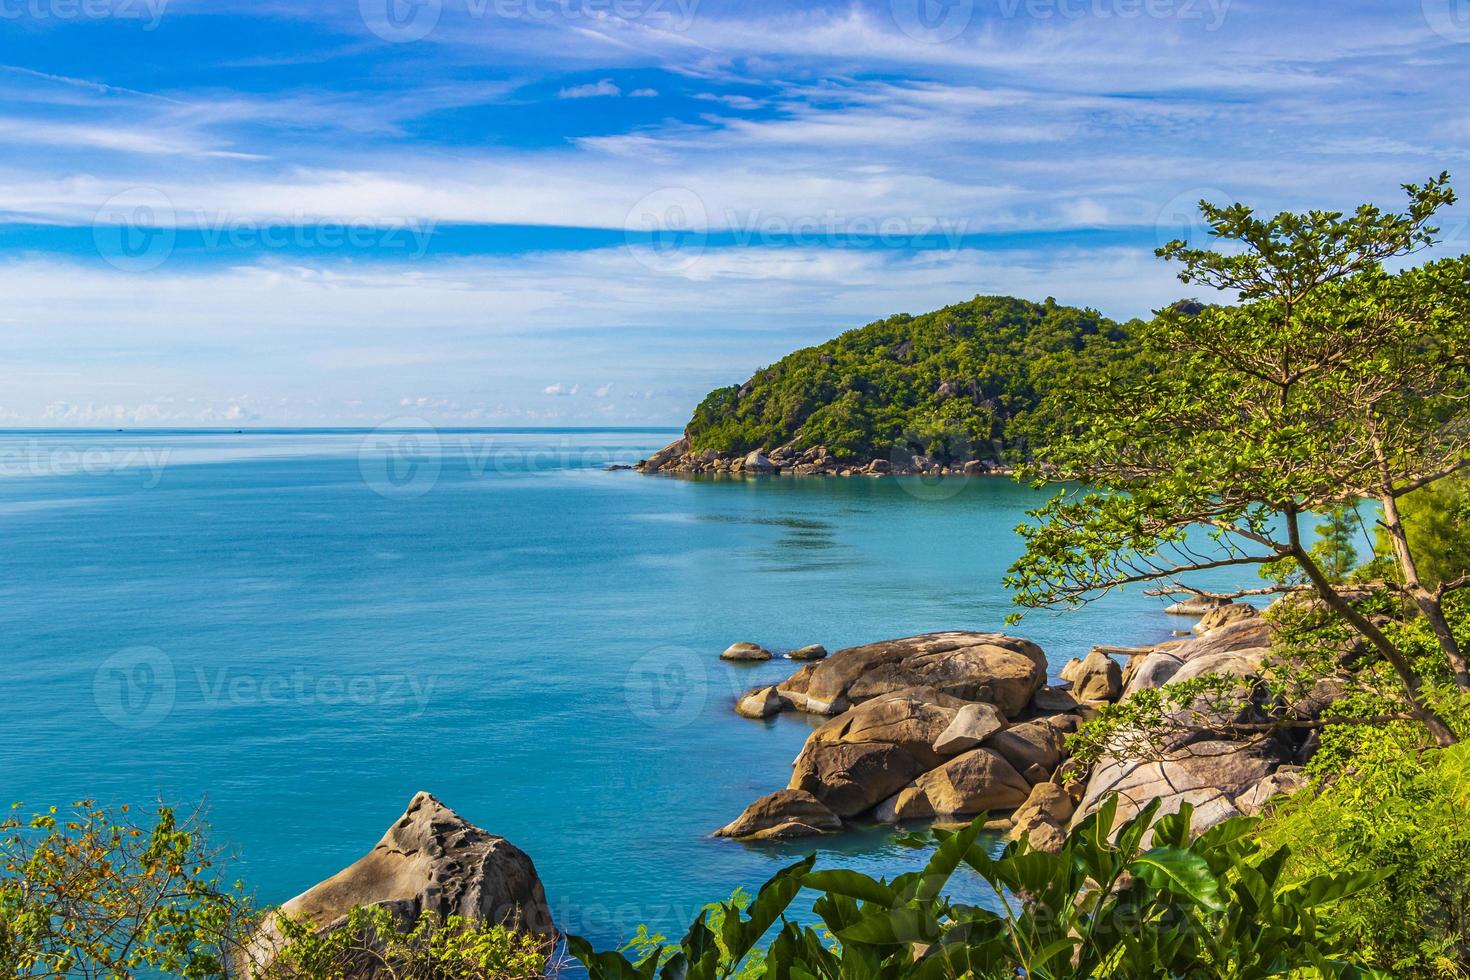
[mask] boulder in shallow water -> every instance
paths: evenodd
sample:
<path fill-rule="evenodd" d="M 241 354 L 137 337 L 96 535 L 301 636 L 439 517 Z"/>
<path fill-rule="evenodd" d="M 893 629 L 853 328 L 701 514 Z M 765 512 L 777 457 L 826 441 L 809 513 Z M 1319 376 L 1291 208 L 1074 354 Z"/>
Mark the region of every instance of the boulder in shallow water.
<path fill-rule="evenodd" d="M 834 715 L 857 703 L 898 690 L 915 687 L 933 687 L 943 693 L 967 701 L 984 701 L 995 704 L 1008 718 L 1020 713 L 1046 678 L 1046 657 L 1035 643 L 996 633 L 944 632 L 897 639 L 840 650 L 818 664 L 806 682 L 805 693 L 792 699 L 797 709 Z"/>
<path fill-rule="evenodd" d="M 760 662 L 772 659 L 771 652 L 756 644 L 747 642 L 737 642 L 728 647 L 719 657 L 723 660 L 737 662 Z"/>
<path fill-rule="evenodd" d="M 311 922 L 320 932 L 340 928 L 353 907 L 382 905 L 406 926 L 425 914 L 437 917 L 460 916 L 470 920 L 504 924 L 520 930 L 549 936 L 555 932 L 544 890 L 530 858 L 510 842 L 474 826 L 427 793 L 419 793 L 369 854 L 281 906 L 283 914 Z M 278 923 L 271 917 L 252 939 L 245 953 L 259 971 L 264 969 L 279 954 L 283 941 Z"/>
<path fill-rule="evenodd" d="M 826 659 L 829 655 L 827 650 L 822 644 L 811 644 L 791 651 L 785 654 L 785 658 L 795 661 L 817 661 Z"/>
<path fill-rule="evenodd" d="M 776 466 L 766 454 L 758 449 L 749 453 L 743 460 L 742 470 L 747 473 L 771 473 L 776 470 Z"/>
<path fill-rule="evenodd" d="M 763 719 L 776 715 L 790 706 L 790 702 L 778 692 L 774 685 L 750 691 L 736 701 L 736 712 L 743 717 L 754 719 Z"/>
<path fill-rule="evenodd" d="M 843 828 L 841 819 L 812 795 L 802 790 L 784 789 L 768 795 L 752 803 L 737 819 L 716 832 L 716 836 L 752 840 L 787 839 L 839 831 Z"/>

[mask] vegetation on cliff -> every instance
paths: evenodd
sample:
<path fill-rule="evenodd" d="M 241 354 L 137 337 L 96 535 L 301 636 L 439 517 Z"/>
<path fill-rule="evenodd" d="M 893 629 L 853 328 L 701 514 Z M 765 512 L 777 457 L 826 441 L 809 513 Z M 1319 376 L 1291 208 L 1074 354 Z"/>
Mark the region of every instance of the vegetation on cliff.
<path fill-rule="evenodd" d="M 978 296 L 972 300 L 919 316 L 897 315 L 848 332 L 824 344 L 795 352 L 755 374 L 746 384 L 716 389 L 696 409 L 686 431 L 694 452 L 711 449 L 726 455 L 793 444 L 798 450 L 823 445 L 839 458 L 872 459 L 912 453 L 931 456 L 943 462 L 968 459 L 1011 460 L 1025 456 L 1026 443 L 1049 438 L 1064 424 L 1060 398 L 1075 381 L 1110 365 L 1137 363 L 1138 350 L 1130 325 L 1118 324 L 1091 310 L 1005 297 Z"/>

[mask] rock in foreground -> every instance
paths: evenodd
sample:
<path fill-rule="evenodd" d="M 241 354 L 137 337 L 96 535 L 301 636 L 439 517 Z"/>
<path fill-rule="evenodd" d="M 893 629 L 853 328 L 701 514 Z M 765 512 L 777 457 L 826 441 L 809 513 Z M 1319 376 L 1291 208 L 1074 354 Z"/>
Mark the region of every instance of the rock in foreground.
<path fill-rule="evenodd" d="M 319 932 L 340 928 L 354 906 L 383 906 L 406 926 L 426 913 L 437 917 L 460 916 L 471 920 L 502 924 L 524 931 L 550 936 L 555 931 L 544 890 L 529 856 L 505 839 L 491 834 L 468 822 L 428 793 L 420 792 L 368 855 L 281 906 L 281 913 L 309 921 Z M 254 937 L 246 953 L 258 971 L 266 968 L 279 952 L 283 939 L 274 917 Z"/>

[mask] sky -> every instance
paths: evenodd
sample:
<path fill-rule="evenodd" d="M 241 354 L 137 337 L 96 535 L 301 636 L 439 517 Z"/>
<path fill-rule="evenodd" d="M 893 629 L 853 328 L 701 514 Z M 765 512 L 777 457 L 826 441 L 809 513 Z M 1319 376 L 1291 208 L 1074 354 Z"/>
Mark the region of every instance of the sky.
<path fill-rule="evenodd" d="M 708 389 L 742 380 L 788 352 L 895 313 L 921 313 L 986 293 L 1061 300 L 1126 320 L 1196 292 L 1152 253 L 1165 240 L 1205 238 L 1193 202 L 1239 200 L 1265 211 L 1399 204 L 1402 184 L 1448 171 L 1470 183 L 1470 0 L 887 0 L 817 4 L 738 0 L 0 0 L 0 426 L 680 425 Z M 1470 251 L 1470 206 L 1442 221 L 1445 253 Z"/>

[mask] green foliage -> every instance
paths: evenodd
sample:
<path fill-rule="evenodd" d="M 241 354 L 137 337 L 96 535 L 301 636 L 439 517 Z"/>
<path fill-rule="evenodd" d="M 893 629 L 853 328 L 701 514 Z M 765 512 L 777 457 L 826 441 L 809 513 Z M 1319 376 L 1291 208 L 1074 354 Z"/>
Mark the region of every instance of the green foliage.
<path fill-rule="evenodd" d="M 127 977 L 147 968 L 186 978 L 224 977 L 233 940 L 246 910 L 238 888 L 225 888 L 214 871 L 214 855 L 206 848 L 196 820 L 179 824 L 172 809 L 160 807 L 151 826 L 135 824 L 125 806 L 115 813 L 83 800 L 65 814 L 53 808 L 25 819 L 13 817 L 0 822 L 0 975 L 8 977 L 58 976 Z"/>
<path fill-rule="evenodd" d="M 1260 848 L 1253 834 L 1254 820 L 1238 817 L 1190 839 L 1191 808 L 1156 820 L 1157 802 L 1110 834 L 1116 818 L 1116 798 L 1078 825 L 1055 856 L 1015 841 L 994 857 L 979 839 L 984 817 L 957 833 L 934 832 L 937 845 L 924 869 L 886 881 L 847 870 L 814 871 L 811 857 L 773 877 L 746 907 L 722 902 L 718 922 L 708 911 L 699 915 L 678 947 L 642 947 L 633 962 L 617 952 L 596 953 L 587 941 L 571 936 L 568 947 L 596 980 L 711 980 L 736 976 L 836 980 L 848 978 L 1076 978 L 1249 978 L 1292 975 L 1346 977 L 1379 975 L 1358 966 L 1359 954 L 1335 923 L 1338 909 L 1375 885 L 1373 872 L 1325 873 L 1285 880 L 1289 850 Z M 990 887 L 1000 911 L 957 903 L 945 896 L 951 877 L 965 867 Z M 812 908 L 823 930 L 793 922 L 785 913 L 803 888 L 818 893 Z"/>
<path fill-rule="evenodd" d="M 312 923 L 276 914 L 275 921 L 286 944 L 261 980 L 349 980 L 354 977 L 383 976 L 403 980 L 536 980 L 545 975 L 553 941 L 482 922 L 451 916 L 442 920 L 425 914 L 410 926 L 404 926 L 385 908 L 375 906 L 353 908 L 342 927 L 318 933 Z"/>
<path fill-rule="evenodd" d="M 1368 960 L 1396 978 L 1442 978 L 1470 976 L 1470 750 L 1462 745 L 1421 755 L 1408 727 L 1353 728 L 1351 743 L 1318 755 L 1318 792 L 1295 795 L 1264 823 L 1259 832 L 1268 845 L 1289 847 L 1288 878 L 1305 878 L 1329 871 L 1376 874 L 1383 881 L 1337 909 L 1337 924 Z"/>
<path fill-rule="evenodd" d="M 1419 489 L 1403 498 L 1398 504 L 1411 549 L 1415 555 L 1420 577 L 1428 588 L 1432 588 L 1470 573 L 1470 478 L 1455 476 Z M 1391 544 L 1380 527 L 1378 551 L 1391 554 Z"/>
<path fill-rule="evenodd" d="M 823 345 L 798 351 L 756 374 L 746 385 L 716 389 L 697 407 L 687 428 L 693 449 L 733 453 L 792 444 L 802 449 L 823 444 L 839 457 L 866 458 L 928 454 L 944 461 L 1003 458 L 1007 448 L 1050 437 L 1066 426 L 1063 402 L 1071 393 L 1070 379 L 1091 374 L 1103 363 L 1134 362 L 1138 353 L 1124 328 L 1091 311 L 1001 297 L 979 298 L 918 317 L 900 315 L 848 332 Z"/>
<path fill-rule="evenodd" d="M 1393 666 L 1402 695 L 1440 743 L 1455 737 L 1420 694 L 1424 681 L 1403 653 L 1341 597 L 1333 580 L 1350 566 L 1340 527 L 1314 548 L 1304 520 L 1368 498 L 1395 499 L 1408 488 L 1437 479 L 1466 458 L 1470 433 L 1470 256 L 1389 274 L 1380 263 L 1434 242 L 1430 217 L 1455 198 L 1443 175 L 1423 185 L 1407 185 L 1408 209 L 1397 215 L 1366 205 L 1350 216 L 1328 211 L 1258 217 L 1246 206 L 1201 206 L 1214 234 L 1236 247 L 1216 252 L 1173 242 L 1159 253 L 1184 262 L 1183 281 L 1234 291 L 1247 301 L 1239 306 L 1169 311 L 1135 329 L 1143 347 L 1161 353 L 1158 369 L 1145 379 L 1110 367 L 1087 391 L 1093 407 L 1075 435 L 1048 445 L 1033 475 L 1070 484 L 1019 529 L 1027 548 L 1007 579 L 1021 606 L 1078 604 L 1127 584 L 1163 581 L 1177 588 L 1189 575 L 1225 567 L 1265 566 L 1268 576 L 1306 583 Z M 1457 670 L 1457 683 L 1470 690 L 1470 673 L 1460 672 L 1459 653 L 1446 643 L 1440 652 Z"/>

